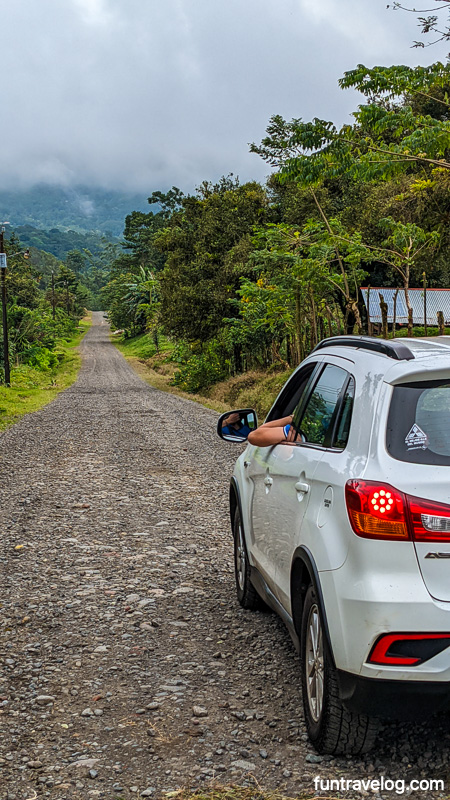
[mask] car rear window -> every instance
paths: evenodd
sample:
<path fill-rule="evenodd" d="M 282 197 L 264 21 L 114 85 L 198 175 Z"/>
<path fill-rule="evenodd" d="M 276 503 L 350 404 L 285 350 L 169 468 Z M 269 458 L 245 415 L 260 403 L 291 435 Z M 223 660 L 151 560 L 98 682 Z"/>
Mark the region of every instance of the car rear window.
<path fill-rule="evenodd" d="M 435 465 L 450 465 L 450 380 L 440 380 L 405 384 L 394 387 L 388 419 L 386 444 L 388 452 L 396 459 L 404 462 Z"/>

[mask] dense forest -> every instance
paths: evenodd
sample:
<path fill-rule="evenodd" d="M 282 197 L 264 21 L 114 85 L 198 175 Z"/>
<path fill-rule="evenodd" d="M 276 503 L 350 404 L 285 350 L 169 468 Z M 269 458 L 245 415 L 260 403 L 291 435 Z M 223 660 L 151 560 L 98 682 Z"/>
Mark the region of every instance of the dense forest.
<path fill-rule="evenodd" d="M 82 186 L 64 187 L 45 185 L 37 185 L 28 189 L 18 190 L 0 190 L 0 220 L 7 220 L 15 229 L 19 226 L 31 226 L 35 228 L 46 229 L 58 228 L 62 231 L 75 231 L 83 233 L 94 231 L 112 237 L 118 237 L 122 234 L 124 218 L 130 209 L 146 210 L 146 199 L 144 194 L 122 192 Z"/>
<path fill-rule="evenodd" d="M 110 243 L 118 244 L 119 239 L 101 234 L 95 231 L 83 232 L 71 230 L 62 230 L 58 228 L 52 228 L 48 230 L 34 227 L 30 225 L 14 226 L 14 232 L 20 239 L 23 246 L 35 248 L 51 254 L 60 260 L 64 260 L 70 251 L 77 250 L 82 252 L 87 251 L 98 257 Z"/>
<path fill-rule="evenodd" d="M 185 390 L 199 391 L 220 380 L 249 369 L 281 369 L 295 366 L 325 334 L 367 332 L 367 319 L 360 286 L 403 288 L 409 315 L 408 332 L 412 331 L 412 313 L 408 289 L 415 286 L 448 287 L 450 279 L 450 161 L 450 66 L 437 63 L 427 67 L 358 67 L 342 76 L 340 87 L 358 89 L 363 99 L 353 115 L 353 123 L 338 129 L 331 121 L 271 118 L 262 142 L 251 146 L 252 151 L 274 169 L 265 186 L 253 181 L 242 184 L 231 174 L 214 184 L 206 181 L 192 195 L 185 195 L 178 189 L 153 193 L 148 202 L 158 211 L 136 211 L 126 217 L 123 252 L 113 263 L 103 297 L 113 327 L 124 330 L 126 336 L 149 335 L 157 346 L 162 333 L 176 344 L 171 356 L 179 366 L 175 379 Z"/>

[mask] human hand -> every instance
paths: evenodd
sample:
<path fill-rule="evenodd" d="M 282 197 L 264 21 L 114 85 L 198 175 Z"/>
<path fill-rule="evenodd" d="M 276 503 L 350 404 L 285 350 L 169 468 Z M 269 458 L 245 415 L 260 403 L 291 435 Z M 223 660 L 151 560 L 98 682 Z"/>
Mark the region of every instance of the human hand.
<path fill-rule="evenodd" d="M 222 427 L 235 424 L 239 422 L 240 421 L 240 417 L 239 413 L 235 412 L 233 412 L 223 419 L 222 423 Z"/>

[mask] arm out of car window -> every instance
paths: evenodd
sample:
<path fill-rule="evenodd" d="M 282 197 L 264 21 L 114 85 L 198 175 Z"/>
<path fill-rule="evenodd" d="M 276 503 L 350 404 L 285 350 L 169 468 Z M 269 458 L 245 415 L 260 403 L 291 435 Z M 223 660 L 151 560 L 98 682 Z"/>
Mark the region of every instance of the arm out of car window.
<path fill-rule="evenodd" d="M 285 426 L 292 424 L 292 415 L 263 424 L 249 434 L 248 441 L 251 444 L 259 447 L 272 446 L 280 443 L 286 441 Z"/>

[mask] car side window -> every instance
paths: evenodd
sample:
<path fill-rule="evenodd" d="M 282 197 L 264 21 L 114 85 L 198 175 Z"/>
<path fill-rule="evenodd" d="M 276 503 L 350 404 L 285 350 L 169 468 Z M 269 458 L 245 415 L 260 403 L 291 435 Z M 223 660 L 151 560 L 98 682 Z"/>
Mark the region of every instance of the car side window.
<path fill-rule="evenodd" d="M 332 447 L 338 449 L 345 449 L 349 436 L 355 390 L 355 383 L 353 378 L 350 378 L 342 402 L 336 427 L 335 433 L 333 438 Z"/>
<path fill-rule="evenodd" d="M 277 399 L 268 416 L 266 421 L 281 419 L 293 413 L 294 409 L 298 408 L 307 388 L 310 384 L 313 374 L 320 366 L 320 362 L 311 362 L 301 369 L 296 371 L 285 386 Z"/>
<path fill-rule="evenodd" d="M 304 442 L 324 446 L 329 446 L 329 433 L 335 418 L 335 414 L 342 391 L 348 379 L 348 373 L 339 367 L 328 364 L 323 370 L 307 402 L 300 420 L 297 422 L 295 413 L 293 422 Z"/>

